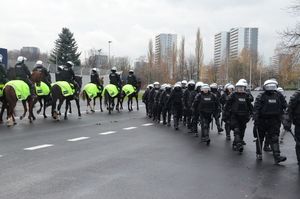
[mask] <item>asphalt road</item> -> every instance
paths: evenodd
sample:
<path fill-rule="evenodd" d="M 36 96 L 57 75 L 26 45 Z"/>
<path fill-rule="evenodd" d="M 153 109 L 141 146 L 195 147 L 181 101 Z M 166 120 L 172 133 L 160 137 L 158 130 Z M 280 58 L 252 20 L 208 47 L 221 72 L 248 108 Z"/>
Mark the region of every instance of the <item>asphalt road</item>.
<path fill-rule="evenodd" d="M 0 125 L 0 199 L 23 199 L 98 198 L 127 199 L 139 198 L 161 198 L 230 199 L 252 198 L 257 199 L 298 199 L 300 194 L 300 178 L 294 150 L 294 141 L 288 133 L 285 137 L 284 142 L 281 146 L 282 154 L 287 156 L 288 160 L 279 166 L 273 164 L 272 154 L 264 153 L 264 161 L 256 162 L 255 149 L 252 136 L 252 123 L 248 124 L 246 135 L 246 143 L 244 152 L 241 156 L 231 150 L 231 142 L 225 140 L 224 134 L 218 135 L 215 127 L 211 134 L 211 146 L 200 143 L 200 139 L 188 134 L 186 129 L 181 126 L 179 131 L 161 124 L 155 124 L 145 116 L 144 106 L 139 111 L 115 113 L 111 115 L 106 113 L 83 114 L 82 118 L 78 119 L 76 114 L 69 115 L 69 120 L 57 122 L 39 117 L 33 124 L 29 124 L 27 120 L 18 121 L 18 125 L 8 129 L 5 125 Z"/>

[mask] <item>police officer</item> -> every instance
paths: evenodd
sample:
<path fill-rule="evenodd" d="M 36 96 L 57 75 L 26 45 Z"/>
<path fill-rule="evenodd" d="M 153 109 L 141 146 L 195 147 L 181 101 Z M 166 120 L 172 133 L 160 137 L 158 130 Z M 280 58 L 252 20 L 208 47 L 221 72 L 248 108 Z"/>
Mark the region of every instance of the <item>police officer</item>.
<path fill-rule="evenodd" d="M 103 85 L 101 83 L 98 71 L 100 70 L 97 68 L 92 68 L 90 78 L 90 82 L 97 85 L 97 86 L 99 90 L 103 90 Z"/>
<path fill-rule="evenodd" d="M 43 66 L 43 62 L 40 60 L 38 60 L 35 65 L 34 69 L 31 71 L 35 72 L 33 71 L 38 71 L 42 73 L 43 74 L 43 78 L 42 81 L 47 84 L 48 87 L 51 88 L 51 76 L 47 69 Z"/>
<path fill-rule="evenodd" d="M 74 85 L 74 86 L 75 91 L 78 95 L 80 91 L 78 83 L 77 83 L 75 78 L 75 74 L 73 70 L 73 66 L 74 66 L 73 62 L 69 61 L 66 64 L 66 66 L 64 66 L 62 71 L 60 72 L 62 81 L 66 81 L 72 85 Z M 77 95 L 74 95 L 75 98 L 77 98 Z"/>
<path fill-rule="evenodd" d="M 184 91 L 183 96 L 184 109 L 186 113 L 186 118 L 187 128 L 190 129 L 191 129 L 192 113 L 192 104 L 197 93 L 195 90 L 195 83 L 192 79 L 191 81 L 189 81 L 187 85 L 187 89 Z"/>
<path fill-rule="evenodd" d="M 281 123 L 281 117 L 287 105 L 286 101 L 283 96 L 276 91 L 278 85 L 277 81 L 273 80 L 268 80 L 264 82 L 264 92 L 258 95 L 255 101 L 254 108 L 254 115 L 253 113 L 254 124 L 253 133 L 256 138 L 256 152 L 258 160 L 262 160 L 262 144 L 266 136 L 271 141 L 271 146 L 273 153 L 275 165 L 279 163 L 286 160 L 286 157 L 280 155 L 279 138 L 280 129 Z"/>
<path fill-rule="evenodd" d="M 242 81 L 238 81 L 235 86 L 235 92 L 232 93 L 229 97 L 225 105 L 224 110 L 225 116 L 229 117 L 231 118 L 225 120 L 230 120 L 230 125 L 234 132 L 233 150 L 238 150 L 241 154 L 243 151 L 243 140 L 245 132 L 246 126 L 246 125 L 250 119 L 250 115 L 252 115 L 253 109 L 253 107 L 251 103 L 251 100 L 246 92 L 247 83 L 246 85 L 246 83 Z"/>
<path fill-rule="evenodd" d="M 147 87 L 142 97 L 142 102 L 145 103 L 146 110 L 146 114 L 148 117 L 149 113 L 149 104 L 148 106 L 149 96 L 150 92 L 153 87 L 153 84 L 149 84 L 148 86 L 147 84 Z"/>
<path fill-rule="evenodd" d="M 115 71 L 117 71 L 116 67 L 112 67 L 111 72 L 109 76 L 110 84 L 114 84 L 119 90 L 121 89 L 122 85 L 121 79 L 119 74 L 117 74 L 117 72 Z"/>
<path fill-rule="evenodd" d="M 231 136 L 230 134 L 231 130 L 230 123 L 230 117 L 231 116 L 227 115 L 231 113 L 225 113 L 224 109 L 225 105 L 228 100 L 231 93 L 233 93 L 233 92 L 235 88 L 231 83 L 229 83 L 224 86 L 224 92 L 221 96 L 220 101 L 222 112 L 222 120 L 223 120 L 225 124 L 226 140 L 231 140 Z"/>
<path fill-rule="evenodd" d="M 31 75 L 31 74 L 28 68 L 25 63 L 25 62 L 27 59 L 25 57 L 21 56 L 20 55 L 17 59 L 17 61 L 14 68 L 15 72 L 15 79 L 18 80 L 22 80 L 29 86 L 31 95 L 34 97 L 36 97 L 34 90 L 34 86 L 30 79 Z"/>
<path fill-rule="evenodd" d="M 291 97 L 288 106 L 288 111 L 289 117 L 291 121 L 295 126 L 294 133 L 295 131 L 295 136 L 296 146 L 295 146 L 297 158 L 299 168 L 300 170 L 300 90 L 297 90 Z M 290 130 L 290 126 L 289 129 L 287 130 Z"/>
<path fill-rule="evenodd" d="M 3 57 L 0 53 L 0 84 L 5 84 L 7 81 L 7 75 L 5 67 L 3 63 L 2 62 Z"/>
<path fill-rule="evenodd" d="M 221 110 L 220 108 L 220 111 L 213 114 L 213 118 L 215 119 L 216 127 L 217 125 L 218 133 L 219 133 L 223 131 L 223 127 L 222 129 L 220 122 Z M 221 95 L 219 91 L 218 90 L 218 85 L 216 83 L 212 83 L 210 86 L 211 91 L 214 95 L 215 94 L 218 99 L 218 101 L 220 101 Z"/>
<path fill-rule="evenodd" d="M 179 129 L 179 122 L 182 115 L 183 107 L 183 93 L 182 89 L 181 84 L 176 83 L 171 93 L 170 100 L 170 104 L 172 108 L 173 119 L 175 131 Z"/>
<path fill-rule="evenodd" d="M 149 118 L 150 118 L 155 115 L 154 108 L 155 108 L 154 105 L 154 99 L 157 92 L 158 94 L 160 87 L 160 83 L 158 82 L 154 82 L 153 84 L 153 88 L 151 90 L 149 94 L 148 102 L 149 112 Z"/>
<path fill-rule="evenodd" d="M 195 86 L 195 89 L 197 93 L 200 93 L 201 91 L 201 87 L 203 84 L 203 82 L 197 82 Z"/>
<path fill-rule="evenodd" d="M 219 102 L 216 96 L 210 92 L 210 88 L 208 84 L 203 84 L 201 87 L 201 93 L 197 94 L 193 103 L 194 114 L 193 115 L 193 131 L 197 137 L 198 133 L 197 126 L 197 124 L 200 117 L 201 131 L 201 142 L 206 142 L 208 146 L 210 142 L 209 134 L 209 130 L 210 122 L 212 121 L 212 117 L 213 113 L 219 111 L 220 107 Z"/>
<path fill-rule="evenodd" d="M 163 124 L 169 126 L 170 126 L 171 116 L 171 111 L 170 98 L 172 90 L 172 88 L 170 84 L 166 84 L 165 87 L 165 89 L 161 95 L 160 100 L 160 104 L 162 108 Z"/>
<path fill-rule="evenodd" d="M 135 75 L 134 76 L 134 72 L 131 68 L 131 70 L 129 70 L 129 75 L 127 77 L 127 84 L 129 84 L 135 87 L 136 89 L 137 87 L 137 79 Z"/>
<path fill-rule="evenodd" d="M 55 80 L 58 81 L 63 81 L 61 76 L 61 72 L 62 72 L 64 67 L 65 66 L 61 65 L 57 67 L 57 70 L 55 74 Z"/>
<path fill-rule="evenodd" d="M 162 110 L 162 107 L 160 103 L 160 97 L 162 93 L 164 90 L 166 84 L 163 84 L 158 91 L 159 92 L 155 92 L 154 96 L 154 100 L 153 115 L 153 121 L 157 121 L 155 122 L 160 123 L 161 114 Z"/>

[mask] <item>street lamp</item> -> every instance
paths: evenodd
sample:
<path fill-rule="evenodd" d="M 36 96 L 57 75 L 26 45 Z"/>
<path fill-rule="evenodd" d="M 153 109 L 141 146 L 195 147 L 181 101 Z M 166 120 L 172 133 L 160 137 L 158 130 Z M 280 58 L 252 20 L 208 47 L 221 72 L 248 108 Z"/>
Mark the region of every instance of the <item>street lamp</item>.
<path fill-rule="evenodd" d="M 108 43 L 109 47 L 108 45 L 109 48 L 108 61 L 110 67 L 110 45 L 112 42 L 113 41 L 108 41 Z"/>

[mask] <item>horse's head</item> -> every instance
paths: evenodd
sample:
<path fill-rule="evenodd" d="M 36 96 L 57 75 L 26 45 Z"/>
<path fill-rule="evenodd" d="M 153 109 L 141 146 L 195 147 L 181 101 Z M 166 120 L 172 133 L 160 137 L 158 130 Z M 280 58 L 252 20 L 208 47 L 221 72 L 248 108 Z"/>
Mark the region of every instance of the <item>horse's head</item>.
<path fill-rule="evenodd" d="M 30 78 L 33 83 L 40 83 L 44 77 L 44 74 L 42 72 L 38 71 L 34 71 L 34 73 L 33 71 Z"/>
<path fill-rule="evenodd" d="M 76 82 L 81 89 L 82 86 L 82 76 L 77 76 L 76 74 L 75 79 Z"/>

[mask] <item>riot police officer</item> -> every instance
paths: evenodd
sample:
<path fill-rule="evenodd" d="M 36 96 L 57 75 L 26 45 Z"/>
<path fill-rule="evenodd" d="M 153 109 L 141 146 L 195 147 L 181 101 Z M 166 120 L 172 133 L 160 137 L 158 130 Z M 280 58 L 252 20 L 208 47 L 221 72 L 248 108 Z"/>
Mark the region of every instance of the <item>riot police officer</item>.
<path fill-rule="evenodd" d="M 190 129 L 191 129 L 192 113 L 192 104 L 197 93 L 195 90 L 195 83 L 192 79 L 191 81 L 189 81 L 187 85 L 187 89 L 184 91 L 183 95 L 184 111 L 185 109 L 186 118 L 187 128 Z"/>
<path fill-rule="evenodd" d="M 170 104 L 172 108 L 173 119 L 175 131 L 179 129 L 179 122 L 182 115 L 183 107 L 183 93 L 181 85 L 176 83 L 171 93 L 170 100 Z"/>
<path fill-rule="evenodd" d="M 275 165 L 279 163 L 286 160 L 286 157 L 280 155 L 279 138 L 280 129 L 281 123 L 281 118 L 283 113 L 287 106 L 286 100 L 284 98 L 282 94 L 280 94 L 276 91 L 278 86 L 277 81 L 273 80 L 268 80 L 264 82 L 264 92 L 258 95 L 255 101 L 253 118 L 254 120 L 254 128 L 253 133 L 256 138 L 256 152 L 258 160 L 262 160 L 262 144 L 266 136 L 271 141 L 271 146 L 273 153 Z"/>
<path fill-rule="evenodd" d="M 220 108 L 220 111 L 213 114 L 213 118 L 215 119 L 216 127 L 217 125 L 218 133 L 219 133 L 223 131 L 223 127 L 222 129 L 220 122 L 221 110 Z M 215 94 L 218 99 L 218 101 L 220 101 L 221 95 L 219 91 L 218 90 L 218 85 L 216 83 L 212 83 L 210 86 L 211 91 L 214 95 Z"/>
<path fill-rule="evenodd" d="M 201 140 L 202 142 L 206 142 L 208 146 L 210 144 L 209 131 L 209 127 L 212 120 L 212 117 L 213 113 L 219 111 L 220 107 L 219 102 L 216 96 L 210 92 L 210 88 L 208 84 L 203 84 L 201 87 L 201 93 L 197 94 L 193 103 L 194 114 L 193 117 L 193 131 L 196 135 L 198 134 L 197 125 L 199 119 L 200 117 L 201 131 Z"/>
<path fill-rule="evenodd" d="M 154 82 L 153 84 L 153 88 L 151 90 L 149 94 L 148 101 L 149 113 L 148 117 L 149 116 L 150 119 L 153 115 L 154 116 L 155 113 L 154 110 L 155 112 L 154 107 L 155 109 L 154 104 L 154 99 L 157 92 L 158 94 L 160 87 L 160 83 L 158 82 Z"/>
<path fill-rule="evenodd" d="M 160 103 L 160 97 L 162 93 L 164 90 L 166 84 L 163 84 L 158 91 L 159 92 L 155 92 L 154 96 L 154 100 L 153 115 L 153 121 L 157 121 L 155 122 L 160 123 L 161 114 L 162 110 L 162 107 Z"/>
<path fill-rule="evenodd" d="M 295 131 L 295 135 L 296 147 L 295 145 L 297 159 L 299 168 L 300 168 L 300 90 L 297 90 L 291 97 L 288 106 L 288 114 L 290 119 L 295 126 L 294 133 Z M 289 128 L 288 130 L 290 130 Z"/>
<path fill-rule="evenodd" d="M 112 67 L 111 72 L 109 76 L 110 84 L 114 84 L 119 90 L 121 89 L 122 85 L 121 79 L 119 74 L 117 74 L 117 72 L 115 71 L 117 71 L 116 67 Z"/>
<path fill-rule="evenodd" d="M 224 92 L 221 96 L 220 101 L 222 112 L 222 122 L 223 120 L 225 124 L 226 140 L 231 140 L 231 136 L 230 132 L 231 132 L 230 122 L 229 117 L 230 119 L 229 113 L 225 113 L 224 108 L 224 107 L 226 103 L 229 98 L 230 94 L 233 93 L 235 86 L 230 83 L 229 83 L 224 86 Z"/>
<path fill-rule="evenodd" d="M 97 68 L 92 68 L 90 78 L 90 82 L 97 85 L 97 86 L 99 90 L 103 90 L 103 85 L 101 83 L 98 71 L 100 70 Z"/>
<path fill-rule="evenodd" d="M 148 106 L 149 96 L 150 92 L 153 87 L 153 84 L 149 84 L 148 86 L 147 84 L 147 87 L 142 97 L 142 100 L 145 105 L 146 110 L 146 114 L 148 117 L 149 113 L 149 104 Z"/>
<path fill-rule="evenodd" d="M 51 76 L 47 69 L 43 66 L 43 62 L 40 60 L 38 60 L 35 65 L 34 69 L 31 71 L 35 72 L 33 71 L 38 71 L 42 73 L 43 74 L 43 78 L 42 81 L 46 84 L 47 84 L 48 87 L 51 88 Z"/>
<path fill-rule="evenodd" d="M 160 100 L 160 104 L 162 108 L 162 112 L 163 122 L 164 125 L 170 126 L 171 116 L 171 111 L 170 98 L 172 90 L 171 86 L 170 84 L 166 84 L 165 87 L 165 89 L 161 95 Z"/>
<path fill-rule="evenodd" d="M 4 64 L 2 62 L 3 57 L 0 53 L 0 84 L 5 84 L 7 81 L 7 74 Z"/>
<path fill-rule="evenodd" d="M 230 120 L 230 125 L 234 132 L 233 150 L 236 150 L 240 152 L 240 153 L 243 152 L 243 140 L 245 132 L 246 126 L 246 125 L 250 119 L 250 115 L 252 115 L 253 109 L 253 107 L 251 103 L 251 100 L 246 92 L 247 83 L 246 85 L 246 83 L 242 81 L 238 81 L 235 86 L 235 92 L 232 93 L 229 97 L 225 105 L 224 109 L 225 117 L 229 117 L 231 118 L 225 120 Z"/>
<path fill-rule="evenodd" d="M 77 93 L 79 92 L 79 86 L 75 79 L 75 74 L 73 70 L 73 66 L 74 66 L 73 62 L 69 61 L 66 64 L 66 66 L 64 66 L 62 71 L 60 73 L 62 81 L 66 81 L 74 86 L 76 94 Z"/>
<path fill-rule="evenodd" d="M 129 70 L 129 75 L 127 77 L 127 84 L 129 84 L 135 87 L 136 89 L 137 87 L 137 79 L 135 75 L 134 76 L 134 72 L 131 68 L 131 70 Z"/>

